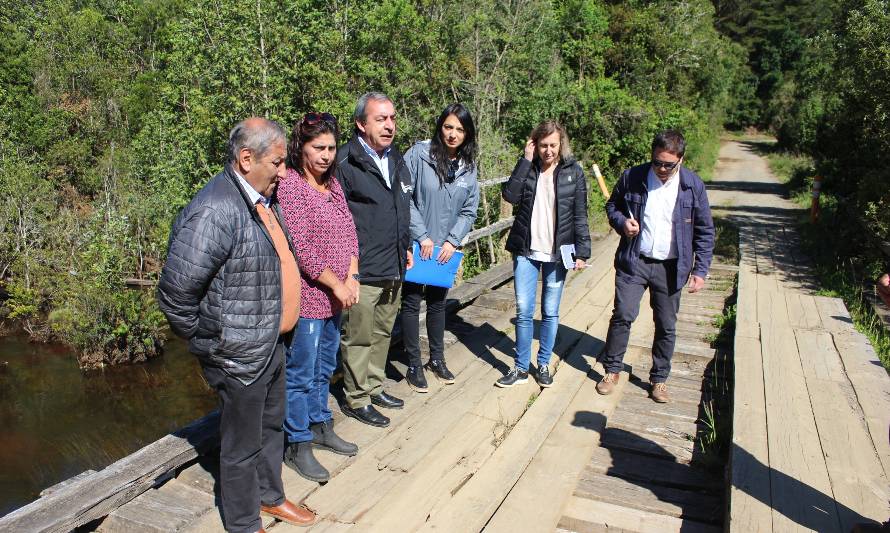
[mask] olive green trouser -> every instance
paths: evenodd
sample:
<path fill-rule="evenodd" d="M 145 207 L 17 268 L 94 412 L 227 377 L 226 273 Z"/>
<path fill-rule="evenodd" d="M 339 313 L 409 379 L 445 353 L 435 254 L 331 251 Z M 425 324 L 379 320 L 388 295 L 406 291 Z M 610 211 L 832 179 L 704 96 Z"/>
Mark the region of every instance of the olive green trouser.
<path fill-rule="evenodd" d="M 383 381 L 385 377 L 385 367 L 391 339 L 392 330 L 399 307 L 401 281 L 363 282 L 360 287 L 359 303 L 343 311 L 342 320 L 341 351 L 344 374 L 344 387 L 347 404 L 354 409 L 370 405 L 370 395 L 379 395 L 383 390 Z"/>

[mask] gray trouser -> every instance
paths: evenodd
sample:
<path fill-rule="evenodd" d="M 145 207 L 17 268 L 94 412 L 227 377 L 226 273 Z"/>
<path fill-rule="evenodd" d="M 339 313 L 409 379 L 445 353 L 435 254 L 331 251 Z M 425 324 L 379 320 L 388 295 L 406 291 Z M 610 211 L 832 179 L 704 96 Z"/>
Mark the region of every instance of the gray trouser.
<path fill-rule="evenodd" d="M 682 287 L 677 287 L 676 276 L 677 260 L 658 261 L 641 256 L 636 265 L 636 272 L 632 275 L 620 271 L 616 272 L 614 308 L 610 321 L 602 363 L 607 373 L 619 373 L 623 368 L 623 360 L 629 339 L 631 326 L 638 315 L 642 295 L 648 287 L 650 294 L 650 304 L 652 308 L 655 325 L 655 334 L 652 349 L 653 362 L 650 372 L 650 381 L 657 383 L 667 381 L 671 368 L 671 363 L 676 337 L 676 317 L 679 309 Z"/>
<path fill-rule="evenodd" d="M 362 282 L 360 289 L 359 303 L 348 309 L 343 311 L 341 349 L 344 372 L 344 387 L 347 404 L 352 408 L 360 408 L 370 404 L 370 395 L 379 395 L 383 390 L 383 383 L 392 330 L 399 306 L 400 281 Z"/>
<path fill-rule="evenodd" d="M 261 529 L 260 505 L 279 506 L 286 500 L 281 476 L 284 441 L 282 425 L 285 412 L 284 345 L 280 340 L 265 371 L 251 385 L 245 385 L 216 367 L 205 366 L 202 370 L 209 385 L 217 391 L 220 404 L 220 496 L 225 530 L 230 533 L 247 533 Z"/>

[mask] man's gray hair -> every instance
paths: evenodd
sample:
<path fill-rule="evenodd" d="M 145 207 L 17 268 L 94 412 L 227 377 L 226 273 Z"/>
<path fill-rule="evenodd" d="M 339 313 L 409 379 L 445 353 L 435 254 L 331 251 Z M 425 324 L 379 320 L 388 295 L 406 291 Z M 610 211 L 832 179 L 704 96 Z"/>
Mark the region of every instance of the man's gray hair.
<path fill-rule="evenodd" d="M 392 102 L 392 100 L 385 94 L 381 92 L 375 92 L 368 92 L 360 96 L 357 101 L 353 116 L 354 122 L 366 122 L 367 118 L 367 114 L 366 110 L 368 102 L 373 101 L 385 101 Z"/>
<path fill-rule="evenodd" d="M 238 160 L 241 150 L 246 149 L 252 152 L 254 158 L 259 159 L 275 144 L 279 142 L 287 143 L 286 132 L 282 126 L 274 121 L 258 117 L 253 117 L 237 123 L 230 132 L 227 145 L 229 163 L 234 163 Z"/>

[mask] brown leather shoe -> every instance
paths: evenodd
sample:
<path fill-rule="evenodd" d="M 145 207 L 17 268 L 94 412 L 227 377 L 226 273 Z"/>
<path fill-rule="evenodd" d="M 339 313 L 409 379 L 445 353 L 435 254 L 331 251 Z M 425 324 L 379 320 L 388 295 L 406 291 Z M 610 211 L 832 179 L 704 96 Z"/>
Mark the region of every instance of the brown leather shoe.
<path fill-rule="evenodd" d="M 607 395 L 611 394 L 614 390 L 614 386 L 618 381 L 619 377 L 619 373 L 606 373 L 602 380 L 596 385 L 596 389 L 599 394 L 603 395 Z"/>
<path fill-rule="evenodd" d="M 261 505 L 261 512 L 271 516 L 279 520 L 298 526 L 306 526 L 314 524 L 316 519 L 316 514 L 302 506 L 298 506 L 286 499 L 280 506 L 273 507 Z"/>
<path fill-rule="evenodd" d="M 666 383 L 663 382 L 659 383 L 651 383 L 650 393 L 650 397 L 657 403 L 668 403 L 670 398 L 668 392 L 667 388 Z"/>

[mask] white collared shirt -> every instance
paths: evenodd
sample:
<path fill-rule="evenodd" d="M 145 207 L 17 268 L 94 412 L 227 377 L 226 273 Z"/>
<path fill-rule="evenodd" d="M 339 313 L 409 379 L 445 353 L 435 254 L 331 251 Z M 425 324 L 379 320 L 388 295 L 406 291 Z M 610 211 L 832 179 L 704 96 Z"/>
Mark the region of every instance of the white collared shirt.
<path fill-rule="evenodd" d="M 260 202 L 268 209 L 270 200 L 255 190 L 238 171 L 233 168 L 231 169 L 237 177 L 247 193 L 253 205 L 254 205 Z"/>
<path fill-rule="evenodd" d="M 391 188 L 391 182 L 389 174 L 388 155 L 392 146 L 385 148 L 382 156 L 380 155 L 366 143 L 364 139 L 359 134 L 358 139 L 361 145 L 366 152 L 373 160 L 380 171 L 383 178 L 389 188 Z"/>
<path fill-rule="evenodd" d="M 648 196 L 643 216 L 640 237 L 640 254 L 658 260 L 673 259 L 678 257 L 676 238 L 673 231 L 673 215 L 679 192 L 679 165 L 673 175 L 663 184 L 651 168 L 647 176 Z"/>

